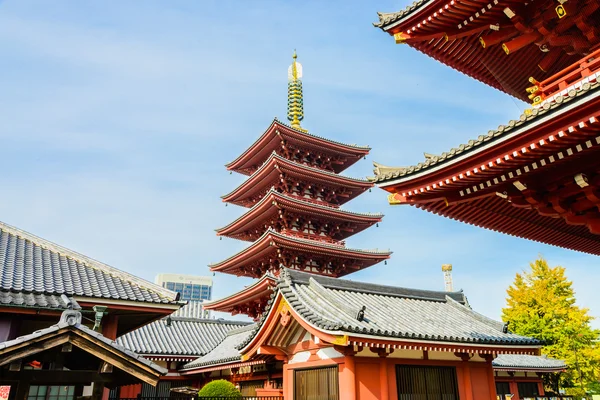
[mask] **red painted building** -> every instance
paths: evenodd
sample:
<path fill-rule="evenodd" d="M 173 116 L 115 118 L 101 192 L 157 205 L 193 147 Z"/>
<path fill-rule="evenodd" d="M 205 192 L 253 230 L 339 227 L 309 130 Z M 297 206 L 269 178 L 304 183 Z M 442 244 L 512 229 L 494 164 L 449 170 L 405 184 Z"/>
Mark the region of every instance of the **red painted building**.
<path fill-rule="evenodd" d="M 459 221 L 524 238 L 592 254 L 600 254 L 600 219 L 598 215 L 599 196 L 600 111 L 600 3 L 594 0 L 556 2 L 549 0 L 524 3 L 507 1 L 421 0 L 401 12 L 379 13 L 380 21 L 375 25 L 394 37 L 397 43 L 406 44 L 465 74 L 521 100 L 533 102 L 531 108 L 506 123 L 439 155 L 425 154 L 425 160 L 417 165 L 404 167 L 387 167 L 376 163 L 374 182 L 389 193 L 389 204 L 407 204 Z"/>

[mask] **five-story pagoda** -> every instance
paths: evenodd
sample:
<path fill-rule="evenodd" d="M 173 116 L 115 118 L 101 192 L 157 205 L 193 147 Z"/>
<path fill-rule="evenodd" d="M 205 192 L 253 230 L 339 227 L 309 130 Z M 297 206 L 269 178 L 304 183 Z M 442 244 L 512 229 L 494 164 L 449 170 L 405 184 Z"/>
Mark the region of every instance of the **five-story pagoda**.
<path fill-rule="evenodd" d="M 222 197 L 223 201 L 248 208 L 247 212 L 228 225 L 217 230 L 217 235 L 253 242 L 247 248 L 229 258 L 210 266 L 211 270 L 260 279 L 251 286 L 229 297 L 206 305 L 207 309 L 248 315 L 255 318 L 262 313 L 270 294 L 270 289 L 281 267 L 332 277 L 339 277 L 371 266 L 390 257 L 390 252 L 353 249 L 345 247 L 345 239 L 381 221 L 383 215 L 356 213 L 343 210 L 339 207 L 371 188 L 371 182 L 338 174 L 368 154 L 370 148 L 340 143 L 310 134 L 299 125 L 303 118 L 302 67 L 294 53 L 292 65 L 288 68 L 288 114 L 289 126 L 275 119 L 263 135 L 236 159 L 227 165 L 227 169 L 250 177 L 230 193 Z"/>

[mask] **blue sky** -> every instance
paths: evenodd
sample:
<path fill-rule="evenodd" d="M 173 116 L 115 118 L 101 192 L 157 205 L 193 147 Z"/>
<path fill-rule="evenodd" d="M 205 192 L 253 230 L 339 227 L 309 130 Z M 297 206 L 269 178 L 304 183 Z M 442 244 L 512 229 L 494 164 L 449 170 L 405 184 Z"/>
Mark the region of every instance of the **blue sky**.
<path fill-rule="evenodd" d="M 274 117 L 286 118 L 287 69 L 294 47 L 304 68 L 305 126 L 310 132 L 341 141 L 372 146 L 371 156 L 345 171 L 349 175 L 363 177 L 371 174 L 373 160 L 390 165 L 410 165 L 423 160 L 423 151 L 438 154 L 519 116 L 526 105 L 442 65 L 406 46 L 395 45 L 392 38 L 371 26 L 377 11 L 394 11 L 404 7 L 408 0 L 346 1 L 85 1 L 6 0 L 0 3 L 0 62 L 1 220 L 152 281 L 157 272 L 208 274 L 207 264 L 221 260 L 242 249 L 248 243 L 216 238 L 214 231 L 240 215 L 245 209 L 233 206 L 225 207 L 219 198 L 242 182 L 243 177 L 229 174 L 222 166 L 236 157 L 264 131 Z M 444 289 L 440 264 L 453 263 L 455 287 L 464 289 L 473 308 L 497 319 L 505 302 L 505 290 L 516 275 L 541 253 L 553 264 L 565 265 L 576 290 L 579 304 L 590 308 L 593 315 L 600 316 L 600 304 L 594 283 L 600 279 L 599 258 L 522 240 L 451 221 L 408 207 L 388 207 L 384 191 L 375 189 L 345 206 L 348 210 L 386 213 L 382 224 L 347 240 L 350 247 L 393 249 L 391 261 L 349 276 L 353 279 L 409 287 Z M 214 297 L 223 297 L 252 282 L 248 279 L 220 274 L 214 277 Z"/>

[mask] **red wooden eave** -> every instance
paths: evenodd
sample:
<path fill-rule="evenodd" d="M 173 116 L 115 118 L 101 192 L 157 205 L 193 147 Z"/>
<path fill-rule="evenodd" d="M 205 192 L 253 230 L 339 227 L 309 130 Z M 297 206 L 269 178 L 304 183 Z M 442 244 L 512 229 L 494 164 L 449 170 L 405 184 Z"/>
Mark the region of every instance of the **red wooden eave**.
<path fill-rule="evenodd" d="M 533 123 L 514 133 L 505 133 L 506 140 L 481 147 L 481 151 L 476 151 L 429 166 L 416 174 L 409 174 L 381 185 L 393 194 L 392 202 L 411 205 L 462 222 L 527 239 L 600 256 L 600 220 L 597 209 L 600 204 L 600 166 L 598 162 L 600 155 L 600 96 L 597 90 L 569 107 L 562 105 L 546 120 Z"/>
<path fill-rule="evenodd" d="M 262 301 L 269 298 L 272 292 L 272 288 L 276 285 L 274 277 L 266 273 L 261 279 L 240 291 L 220 300 L 204 303 L 203 307 L 208 310 L 232 313 L 236 307 L 250 303 Z"/>
<path fill-rule="evenodd" d="M 347 271 L 335 275 L 338 277 L 378 263 L 389 258 L 392 252 L 385 252 L 351 249 L 336 245 L 331 245 L 316 241 L 292 237 L 278 233 L 272 230 L 267 230 L 264 235 L 242 251 L 219 263 L 210 265 L 210 270 L 241 275 L 240 270 L 254 262 L 264 261 L 266 266 L 272 261 L 277 263 L 277 270 L 279 266 L 278 255 L 281 250 L 287 250 L 291 253 L 303 255 L 310 259 L 324 257 L 335 259 L 350 259 L 361 266 L 351 265 L 347 266 Z M 329 274 L 312 271 L 314 273 L 329 276 Z M 283 263 L 285 267 L 292 268 L 294 266 Z M 246 275 L 252 277 L 257 277 L 252 275 Z"/>
<path fill-rule="evenodd" d="M 339 205 L 349 201 L 372 187 L 372 183 L 364 180 L 347 177 L 328 172 L 290 161 L 274 153 L 272 153 L 268 160 L 253 174 L 244 182 L 233 191 L 226 195 L 222 196 L 222 201 L 246 207 L 251 207 L 263 197 L 270 189 L 281 181 L 281 173 L 297 180 L 309 182 L 311 184 L 320 184 L 334 189 L 340 192 L 345 191 L 348 193 L 347 197 L 338 197 Z"/>
<path fill-rule="evenodd" d="M 257 238 L 249 237 L 245 234 L 256 230 L 258 235 L 262 235 L 268 228 L 269 220 L 276 218 L 281 210 L 287 210 L 304 215 L 309 219 L 321 219 L 325 221 L 344 222 L 352 224 L 352 230 L 340 232 L 339 239 L 341 240 L 353 235 L 381 221 L 384 215 L 379 214 L 362 214 L 349 212 L 328 206 L 320 205 L 306 201 L 301 198 L 288 196 L 270 189 L 265 197 L 248 211 L 230 224 L 217 230 L 217 235 L 237 238 L 243 240 L 253 240 Z"/>
<path fill-rule="evenodd" d="M 275 119 L 259 139 L 248 148 L 236 159 L 226 165 L 227 169 L 244 174 L 249 175 L 269 158 L 272 152 L 280 148 L 282 141 L 294 144 L 307 150 L 317 152 L 324 156 L 337 157 L 341 157 L 345 160 L 334 164 L 334 172 L 338 174 L 369 153 L 370 147 L 365 147 L 345 144 L 297 130 L 286 125 Z"/>
<path fill-rule="evenodd" d="M 582 0 L 578 2 L 575 10 L 570 10 L 566 18 L 559 18 L 555 10 L 557 3 L 552 0 L 530 2 L 528 6 L 522 6 L 522 2 L 503 0 L 492 2 L 488 0 L 432 0 L 410 11 L 397 21 L 385 22 L 387 17 L 382 15 L 382 29 L 395 36 L 398 40 L 455 69 L 495 88 L 525 101 L 529 101 L 526 88 L 532 85 L 527 81 L 532 76 L 540 82 L 575 62 L 581 57 L 599 46 L 598 26 L 591 22 L 598 14 L 598 2 L 594 0 Z M 480 38 L 491 38 L 495 36 L 506 36 L 496 42 L 489 40 L 487 46 L 483 47 Z M 574 30 L 573 25 L 576 17 L 584 13 L 584 18 L 576 26 L 581 32 Z M 529 33 L 535 42 L 523 45 L 516 42 L 527 43 L 525 38 Z M 504 12 L 508 8 L 517 15 L 510 19 Z M 504 43 L 510 51 L 508 55 L 503 48 Z M 544 45 L 545 53 L 537 46 Z"/>

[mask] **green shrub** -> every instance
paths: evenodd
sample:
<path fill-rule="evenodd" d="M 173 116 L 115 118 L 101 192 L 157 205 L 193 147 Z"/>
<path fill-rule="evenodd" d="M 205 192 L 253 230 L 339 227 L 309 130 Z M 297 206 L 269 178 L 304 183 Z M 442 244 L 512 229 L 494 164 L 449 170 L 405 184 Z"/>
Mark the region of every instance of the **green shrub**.
<path fill-rule="evenodd" d="M 199 397 L 219 397 L 240 398 L 241 394 L 239 390 L 235 387 L 235 385 L 228 381 L 223 379 L 212 381 L 205 385 L 198 393 Z"/>

